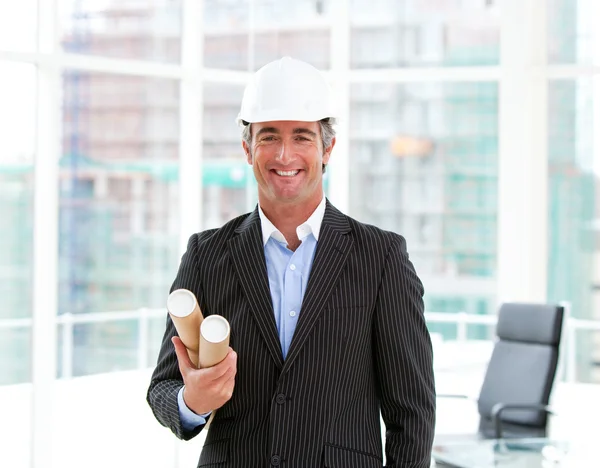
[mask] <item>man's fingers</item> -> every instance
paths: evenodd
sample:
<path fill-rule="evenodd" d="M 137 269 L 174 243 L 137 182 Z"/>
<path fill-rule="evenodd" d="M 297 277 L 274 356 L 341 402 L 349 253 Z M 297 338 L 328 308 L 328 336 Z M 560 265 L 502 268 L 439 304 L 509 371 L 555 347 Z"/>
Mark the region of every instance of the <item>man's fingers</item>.
<path fill-rule="evenodd" d="M 223 361 L 209 368 L 204 368 L 206 379 L 212 381 L 217 380 L 223 377 L 232 367 L 234 370 L 234 375 L 237 368 L 237 354 L 229 347 L 229 352 Z"/>
<path fill-rule="evenodd" d="M 196 368 L 190 359 L 188 354 L 187 349 L 181 340 L 178 336 L 174 336 L 171 340 L 174 346 L 178 361 L 180 370 L 183 376 L 189 371 Z"/>
<path fill-rule="evenodd" d="M 232 393 L 235 384 L 235 371 L 224 383 L 223 388 L 227 389 L 228 387 Z"/>

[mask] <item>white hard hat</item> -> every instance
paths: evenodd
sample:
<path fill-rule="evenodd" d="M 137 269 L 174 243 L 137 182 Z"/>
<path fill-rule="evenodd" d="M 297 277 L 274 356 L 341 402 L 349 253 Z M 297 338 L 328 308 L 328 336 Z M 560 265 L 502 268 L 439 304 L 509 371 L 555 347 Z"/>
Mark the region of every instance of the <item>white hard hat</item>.
<path fill-rule="evenodd" d="M 308 63 L 289 57 L 283 57 L 260 68 L 252 77 L 245 89 L 239 114 L 236 120 L 239 126 L 251 123 L 288 120 L 311 122 L 329 118 L 331 123 L 335 125 L 336 115 L 331 88 L 320 71 Z"/>

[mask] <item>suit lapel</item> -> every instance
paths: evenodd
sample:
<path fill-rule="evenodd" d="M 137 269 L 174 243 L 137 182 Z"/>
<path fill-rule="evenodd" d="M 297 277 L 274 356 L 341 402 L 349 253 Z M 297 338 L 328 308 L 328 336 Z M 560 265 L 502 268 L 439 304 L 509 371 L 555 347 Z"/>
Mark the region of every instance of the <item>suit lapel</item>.
<path fill-rule="evenodd" d="M 256 208 L 236 230 L 238 235 L 229 240 L 229 247 L 233 264 L 243 291 L 247 299 L 259 329 L 270 353 L 279 368 L 283 365 L 281 346 L 278 335 L 270 292 L 260 225 L 260 219 Z"/>
<path fill-rule="evenodd" d="M 353 243 L 352 237 L 346 235 L 351 229 L 347 218 L 327 201 L 326 209 L 320 232 L 314 259 L 307 287 L 302 304 L 299 320 L 283 367 L 282 374 L 290 367 L 296 358 L 314 326 L 323 312 L 326 303 L 335 286 L 350 253 Z"/>

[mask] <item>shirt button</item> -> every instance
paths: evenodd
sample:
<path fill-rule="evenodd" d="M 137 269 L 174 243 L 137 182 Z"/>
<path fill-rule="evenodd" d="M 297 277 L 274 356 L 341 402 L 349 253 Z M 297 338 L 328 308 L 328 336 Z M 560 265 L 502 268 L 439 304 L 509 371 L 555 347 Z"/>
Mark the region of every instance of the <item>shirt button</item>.
<path fill-rule="evenodd" d="M 290 314 L 291 317 L 295 317 L 296 316 L 296 312 L 295 311 L 291 311 Z"/>
<path fill-rule="evenodd" d="M 290 267 L 291 270 L 295 270 L 296 268 L 297 267 L 293 264 L 291 264 Z"/>
<path fill-rule="evenodd" d="M 271 458 L 271 465 L 274 466 L 279 466 L 281 462 L 281 460 L 280 456 L 276 455 L 273 455 Z"/>
<path fill-rule="evenodd" d="M 277 394 L 276 399 L 275 398 L 277 404 L 281 405 L 285 403 L 286 402 L 286 398 L 284 394 L 280 393 L 281 394 Z"/>

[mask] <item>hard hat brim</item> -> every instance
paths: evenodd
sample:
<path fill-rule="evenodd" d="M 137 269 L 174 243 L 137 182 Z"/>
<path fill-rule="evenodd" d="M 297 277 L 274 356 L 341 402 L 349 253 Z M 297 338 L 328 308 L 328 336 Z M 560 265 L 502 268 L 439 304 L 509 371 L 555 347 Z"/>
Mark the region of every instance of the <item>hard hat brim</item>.
<path fill-rule="evenodd" d="M 337 118 L 330 115 L 316 114 L 307 113 L 303 114 L 283 114 L 278 111 L 274 111 L 270 112 L 266 111 L 252 116 L 251 118 L 244 116 L 240 113 L 236 119 L 237 126 L 245 126 L 251 123 L 256 123 L 276 121 L 290 121 L 313 122 L 317 122 L 326 119 L 334 126 L 337 122 Z"/>

